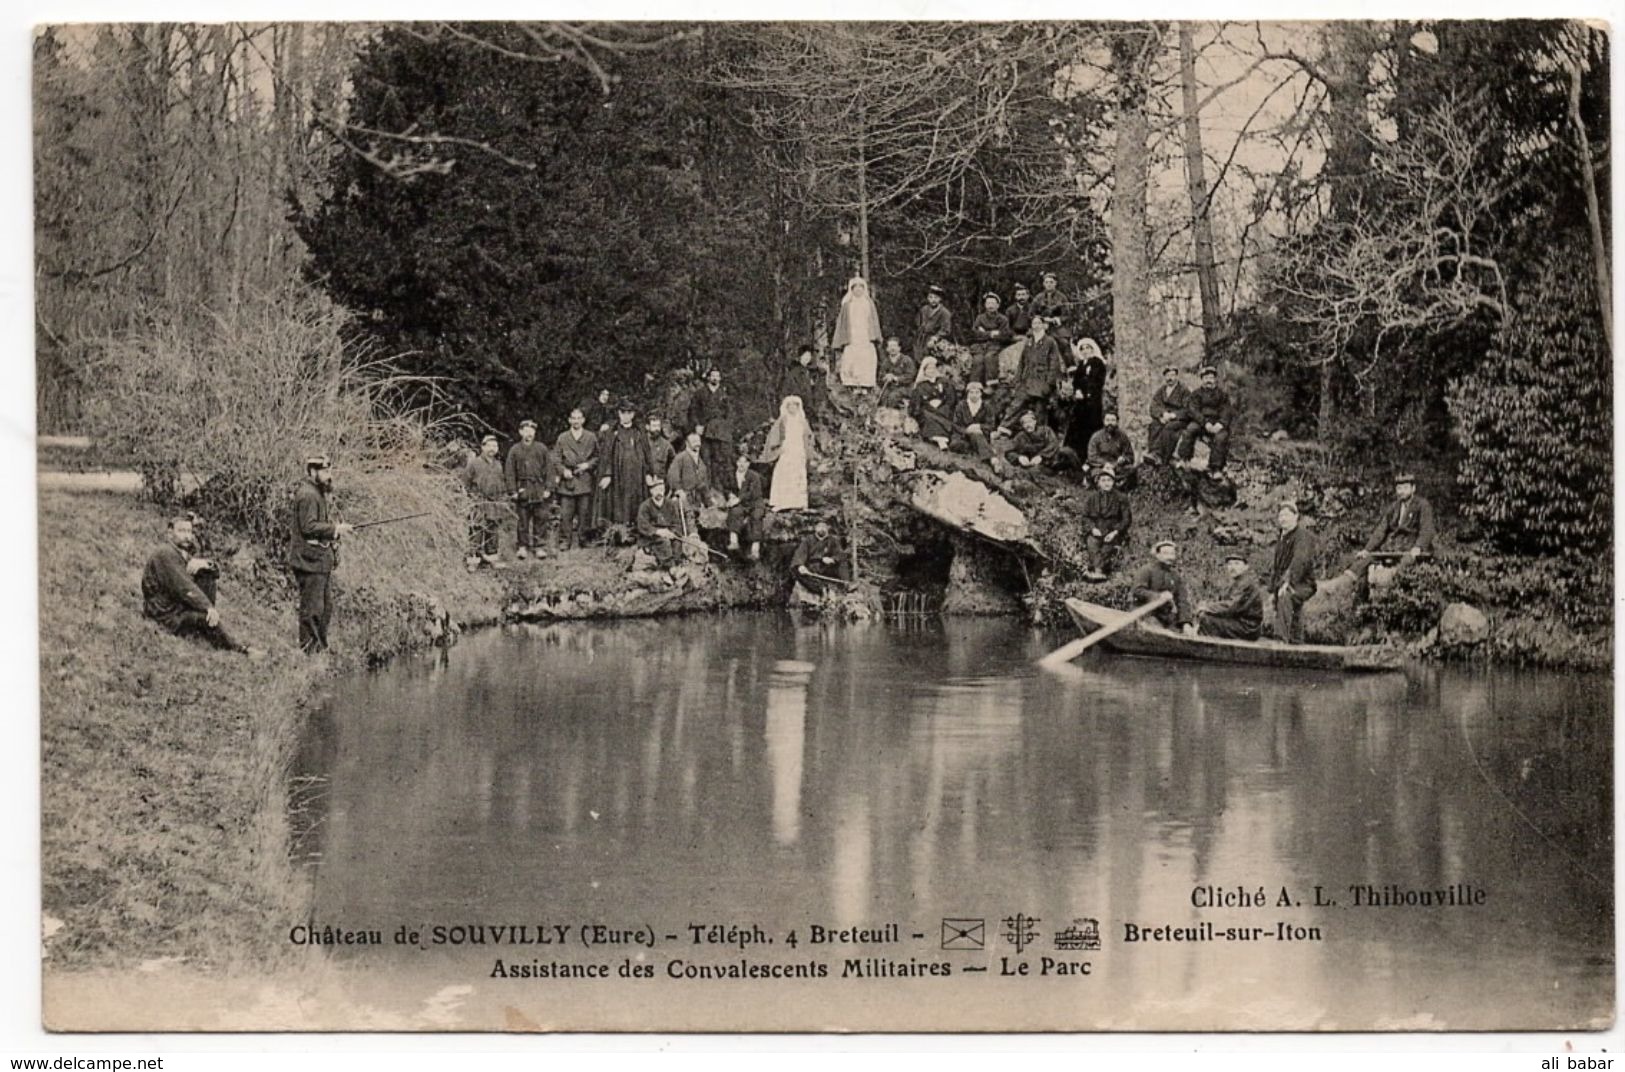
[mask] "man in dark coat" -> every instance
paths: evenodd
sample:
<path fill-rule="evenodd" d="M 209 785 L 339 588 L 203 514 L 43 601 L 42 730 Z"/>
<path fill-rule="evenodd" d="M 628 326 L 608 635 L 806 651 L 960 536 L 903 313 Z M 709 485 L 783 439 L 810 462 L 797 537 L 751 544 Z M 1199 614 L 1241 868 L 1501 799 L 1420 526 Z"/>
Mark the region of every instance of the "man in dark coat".
<path fill-rule="evenodd" d="M 748 548 L 748 558 L 752 561 L 760 560 L 760 544 L 763 539 L 767 504 L 762 478 L 751 467 L 749 458 L 741 451 L 736 460 L 736 467 L 726 491 L 728 550 L 737 551 L 741 549 L 741 540 Z"/>
<path fill-rule="evenodd" d="M 1416 494 L 1416 478 L 1411 472 L 1401 472 L 1394 477 L 1395 499 L 1383 511 L 1365 544 L 1346 564 L 1344 571 L 1355 579 L 1357 599 L 1364 600 L 1369 597 L 1369 569 L 1374 553 L 1386 551 L 1402 551 L 1405 555 L 1391 563 L 1395 573 L 1409 567 L 1420 555 L 1432 553 L 1435 536 L 1435 525 L 1432 507 L 1426 498 Z"/>
<path fill-rule="evenodd" d="M 953 431 L 949 449 L 962 453 L 972 453 L 980 460 L 991 463 L 996 471 L 1002 470 L 1003 462 L 994 452 L 989 436 L 995 424 L 995 416 L 987 402 L 982 384 L 972 380 L 966 387 L 965 396 L 954 407 L 950 421 Z"/>
<path fill-rule="evenodd" d="M 527 419 L 521 422 L 519 430 L 520 440 L 509 450 L 504 467 L 506 490 L 515 502 L 517 514 L 516 557 L 522 560 L 531 554 L 538 559 L 548 557 L 545 548 L 547 521 L 546 512 L 556 474 L 551 453 L 545 445 L 536 441 L 536 422 Z"/>
<path fill-rule="evenodd" d="M 641 548 L 654 557 L 659 568 L 669 570 L 681 564 L 682 560 L 681 546 L 683 525 L 680 505 L 666 494 L 666 487 L 663 481 L 657 480 L 649 485 L 649 497 L 640 504 L 635 519 L 635 527 Z"/>
<path fill-rule="evenodd" d="M 1042 317 L 1047 320 L 1051 335 L 1063 348 L 1067 347 L 1072 336 L 1072 327 L 1068 314 L 1070 303 L 1058 286 L 1058 279 L 1055 272 L 1044 272 L 1042 280 L 1042 290 L 1031 300 L 1030 313 L 1035 318 Z"/>
<path fill-rule="evenodd" d="M 1232 551 L 1225 556 L 1225 570 L 1229 580 L 1225 591 L 1217 601 L 1198 603 L 1198 631 L 1200 635 L 1222 638 L 1255 641 L 1260 638 L 1264 613 L 1263 592 L 1257 576 L 1251 571 L 1246 555 L 1239 551 Z"/>
<path fill-rule="evenodd" d="M 584 531 L 590 526 L 590 513 L 593 489 L 593 475 L 598 465 L 598 440 L 596 434 L 585 428 L 586 420 L 584 412 L 579 407 L 569 414 L 567 430 L 559 435 L 552 450 L 557 470 L 557 492 L 560 504 L 560 530 L 566 549 L 579 547 Z"/>
<path fill-rule="evenodd" d="M 1086 462 L 1091 474 L 1097 474 L 1103 469 L 1110 467 L 1116 475 L 1119 491 L 1130 491 L 1134 488 L 1136 457 L 1129 438 L 1119 427 L 1119 419 L 1116 411 L 1108 411 L 1103 414 L 1103 427 L 1092 436 L 1088 444 Z"/>
<path fill-rule="evenodd" d="M 926 303 L 920 307 L 916 319 L 913 350 L 916 363 L 930 351 L 930 347 L 935 340 L 952 341 L 952 314 L 943 301 L 945 292 L 942 287 L 933 284 L 929 288 Z"/>
<path fill-rule="evenodd" d="M 1275 594 L 1275 632 L 1277 639 L 1287 643 L 1304 644 L 1302 607 L 1314 595 L 1318 586 L 1314 576 L 1314 560 L 1317 549 L 1313 534 L 1301 523 L 1297 505 L 1288 501 L 1282 505 L 1278 513 L 1278 523 L 1281 530 L 1274 551 L 1269 587 Z"/>
<path fill-rule="evenodd" d="M 333 611 L 331 576 L 338 563 L 338 540 L 352 531 L 352 525 L 335 521 L 329 497 L 332 485 L 331 462 L 324 454 L 306 458 L 306 477 L 295 491 L 291 509 L 288 563 L 299 591 L 298 632 L 300 646 L 306 653 L 315 654 L 328 650 L 328 631 Z"/>
<path fill-rule="evenodd" d="M 1051 423 L 1051 401 L 1063 373 L 1063 360 L 1059 344 L 1054 337 L 1048 334 L 1048 324 L 1044 319 L 1035 315 L 1030 328 L 1031 332 L 1023 349 L 1017 381 L 1011 394 L 1010 408 L 1006 413 L 1006 420 L 1022 412 L 1031 412 L 1046 426 Z"/>
<path fill-rule="evenodd" d="M 1209 475 L 1218 475 L 1226 465 L 1228 445 L 1234 418 L 1234 408 L 1228 395 L 1218 385 L 1218 370 L 1212 366 L 1206 366 L 1200 370 L 1201 386 L 1189 396 L 1186 406 L 1188 421 L 1179 440 L 1176 453 L 1180 462 L 1189 462 L 1193 456 L 1196 441 L 1201 438 L 1209 444 L 1210 452 L 1207 469 Z"/>
<path fill-rule="evenodd" d="M 171 519 L 167 527 L 168 540 L 147 560 L 142 579 L 143 613 L 177 636 L 198 636 L 217 648 L 247 654 L 249 649 L 232 638 L 224 627 L 216 605 L 216 572 L 209 560 L 196 556 L 197 544 L 192 517 L 184 516 Z"/>
<path fill-rule="evenodd" d="M 887 338 L 885 352 L 879 363 L 877 381 L 881 388 L 877 404 L 882 407 L 905 409 L 912 390 L 918 369 L 916 362 L 903 351 L 897 337 Z"/>
<path fill-rule="evenodd" d="M 1013 338 L 1024 338 L 1029 332 L 1032 316 L 1030 292 L 1027 286 L 1018 283 L 1014 289 L 1014 298 L 1005 311 Z"/>
<path fill-rule="evenodd" d="M 842 592 L 847 590 L 849 577 L 845 559 L 838 539 L 832 536 L 827 522 L 820 520 L 815 525 L 813 534 L 802 538 L 793 555 L 791 565 L 796 581 L 812 593 L 819 594 L 832 590 Z"/>
<path fill-rule="evenodd" d="M 1150 404 L 1150 422 L 1148 426 L 1148 462 L 1167 464 L 1172 461 L 1176 447 L 1189 419 L 1187 409 L 1190 392 L 1180 380 L 1180 368 L 1171 364 L 1163 369 L 1163 382 L 1153 394 Z"/>
<path fill-rule="evenodd" d="M 690 404 L 689 417 L 692 430 L 700 433 L 702 441 L 702 456 L 710 472 L 720 477 L 733 471 L 736 432 L 734 426 L 734 406 L 731 394 L 722 387 L 722 374 L 720 369 L 712 368 L 707 375 L 705 384 L 696 392 Z"/>
<path fill-rule="evenodd" d="M 664 427 L 664 421 L 658 414 L 650 413 L 646 420 L 646 436 L 649 441 L 649 466 L 643 480 L 645 494 L 655 478 L 665 479 L 670 465 L 675 455 L 671 439 Z"/>
<path fill-rule="evenodd" d="M 646 431 L 635 426 L 635 406 L 628 398 L 617 405 L 617 424 L 600 439 L 598 465 L 598 496 L 603 505 L 604 521 L 623 534 L 629 534 L 639 507 L 647 496 L 647 478 L 651 470 L 650 442 Z"/>
<path fill-rule="evenodd" d="M 1109 467 L 1096 474 L 1096 488 L 1085 495 L 1080 509 L 1088 560 L 1084 563 L 1085 573 L 1097 579 L 1104 579 L 1110 572 L 1116 555 L 1126 543 L 1132 522 L 1132 514 L 1128 497 L 1115 487 L 1115 474 Z"/>
<path fill-rule="evenodd" d="M 702 441 L 698 432 L 690 432 L 686 439 L 684 450 L 676 454 L 669 466 L 665 478 L 669 491 L 693 513 L 703 507 L 706 490 L 712 485 L 711 473 L 701 454 Z"/>
<path fill-rule="evenodd" d="M 1195 635 L 1194 619 L 1188 590 L 1182 577 L 1175 569 L 1178 557 L 1177 545 L 1171 540 L 1162 540 L 1153 547 L 1154 559 L 1139 568 L 1131 582 L 1133 598 L 1142 606 L 1161 593 L 1166 592 L 1173 594 L 1173 600 L 1160 607 L 1151 615 L 1169 628 L 1180 628 L 1188 635 Z"/>
<path fill-rule="evenodd" d="M 993 379 L 997 378 L 997 354 L 1003 347 L 1009 345 L 1013 338 L 1009 319 L 1000 309 L 1001 300 L 996 293 L 988 292 L 983 298 L 983 309 L 972 322 L 970 349 L 974 358 L 973 374 L 977 379 L 988 380 L 987 372 L 991 369 Z"/>
<path fill-rule="evenodd" d="M 1062 445 L 1054 430 L 1038 422 L 1036 415 L 1031 410 L 1021 413 L 1020 428 L 1005 453 L 1005 460 L 1019 472 L 1032 472 L 1041 467 L 1059 471 L 1079 469 L 1081 464 L 1075 453 Z"/>
<path fill-rule="evenodd" d="M 471 550 L 468 562 L 470 570 L 482 563 L 500 567 L 500 528 L 509 513 L 507 483 L 503 467 L 497 460 L 499 445 L 495 435 L 486 435 L 482 441 L 481 453 L 468 458 L 463 473 L 463 482 L 474 502 L 471 526 Z"/>
<path fill-rule="evenodd" d="M 585 403 L 582 407 L 586 423 L 585 427 L 599 437 L 614 424 L 616 415 L 609 388 L 601 388 L 593 399 Z"/>
<path fill-rule="evenodd" d="M 827 370 L 818 363 L 812 346 L 805 346 L 800 349 L 784 381 L 780 397 L 796 396 L 802 399 L 804 412 L 809 422 L 813 423 L 825 411 L 828 400 Z"/>

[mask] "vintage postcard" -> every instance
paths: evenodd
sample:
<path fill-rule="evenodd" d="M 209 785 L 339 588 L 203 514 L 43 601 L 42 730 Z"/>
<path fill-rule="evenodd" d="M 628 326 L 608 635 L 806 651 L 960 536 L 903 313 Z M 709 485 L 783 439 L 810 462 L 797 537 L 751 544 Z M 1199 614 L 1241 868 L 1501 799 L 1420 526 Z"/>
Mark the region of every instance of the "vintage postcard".
<path fill-rule="evenodd" d="M 1615 1019 L 1610 36 L 1602 25 L 1573 21 L 1122 22 L 158 22 L 39 25 L 32 42 L 41 676 L 43 1022 L 50 1031 L 900 1032 L 1117 1031 L 1606 1031 Z"/>

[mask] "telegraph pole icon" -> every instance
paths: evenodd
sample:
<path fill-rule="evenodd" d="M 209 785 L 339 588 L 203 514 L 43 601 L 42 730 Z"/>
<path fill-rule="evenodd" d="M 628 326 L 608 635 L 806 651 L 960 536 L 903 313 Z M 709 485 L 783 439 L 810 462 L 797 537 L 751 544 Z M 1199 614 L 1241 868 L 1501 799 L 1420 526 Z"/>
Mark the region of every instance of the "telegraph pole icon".
<path fill-rule="evenodd" d="M 1014 945 L 1016 953 L 1020 954 L 1026 946 L 1034 941 L 1037 935 L 1036 925 L 1041 921 L 1037 918 L 1019 913 L 1012 917 L 1007 917 L 1002 920 L 1003 929 L 1002 938 Z"/>

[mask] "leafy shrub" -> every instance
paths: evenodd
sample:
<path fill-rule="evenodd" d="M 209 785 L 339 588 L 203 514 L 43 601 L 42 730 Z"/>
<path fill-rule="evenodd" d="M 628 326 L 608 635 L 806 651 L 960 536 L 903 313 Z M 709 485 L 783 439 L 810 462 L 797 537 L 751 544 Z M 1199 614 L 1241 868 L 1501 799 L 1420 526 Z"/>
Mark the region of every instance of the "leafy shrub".
<path fill-rule="evenodd" d="M 1503 549 L 1530 552 L 1607 550 L 1612 542 L 1611 365 L 1589 272 L 1575 267 L 1589 262 L 1589 251 L 1559 241 L 1553 244 L 1488 355 L 1475 371 L 1452 384 L 1447 399 L 1457 438 L 1466 451 L 1457 479 L 1466 491 L 1462 510 L 1481 523 L 1487 536 Z"/>
<path fill-rule="evenodd" d="M 388 363 L 347 344 L 347 313 L 313 291 L 292 287 L 246 299 L 231 314 L 155 315 L 142 327 L 102 342 L 94 370 L 96 435 L 111 450 L 134 459 L 147 480 L 147 493 L 163 506 L 185 503 L 202 511 L 211 522 L 236 528 L 276 550 L 283 545 L 288 504 L 309 452 L 329 452 L 339 468 L 338 499 L 344 518 L 356 521 L 420 512 L 427 515 L 412 522 L 369 530 L 364 537 L 369 554 L 393 563 L 404 582 L 412 572 L 401 568 L 419 554 L 454 562 L 465 544 L 467 501 L 454 475 L 429 463 L 437 440 L 453 432 L 456 419 L 438 414 L 434 384 L 396 373 Z"/>

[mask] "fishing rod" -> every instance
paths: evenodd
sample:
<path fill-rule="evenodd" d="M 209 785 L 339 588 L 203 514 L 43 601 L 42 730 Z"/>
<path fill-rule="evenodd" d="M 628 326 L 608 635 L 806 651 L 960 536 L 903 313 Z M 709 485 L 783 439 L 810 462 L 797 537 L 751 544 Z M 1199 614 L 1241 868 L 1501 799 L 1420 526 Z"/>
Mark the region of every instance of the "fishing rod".
<path fill-rule="evenodd" d="M 350 525 L 351 531 L 357 531 L 377 525 L 392 525 L 397 521 L 410 521 L 414 518 L 424 518 L 429 517 L 429 510 L 419 510 L 419 513 L 403 513 L 400 517 L 390 518 L 374 521 L 362 521 L 361 525 Z"/>

